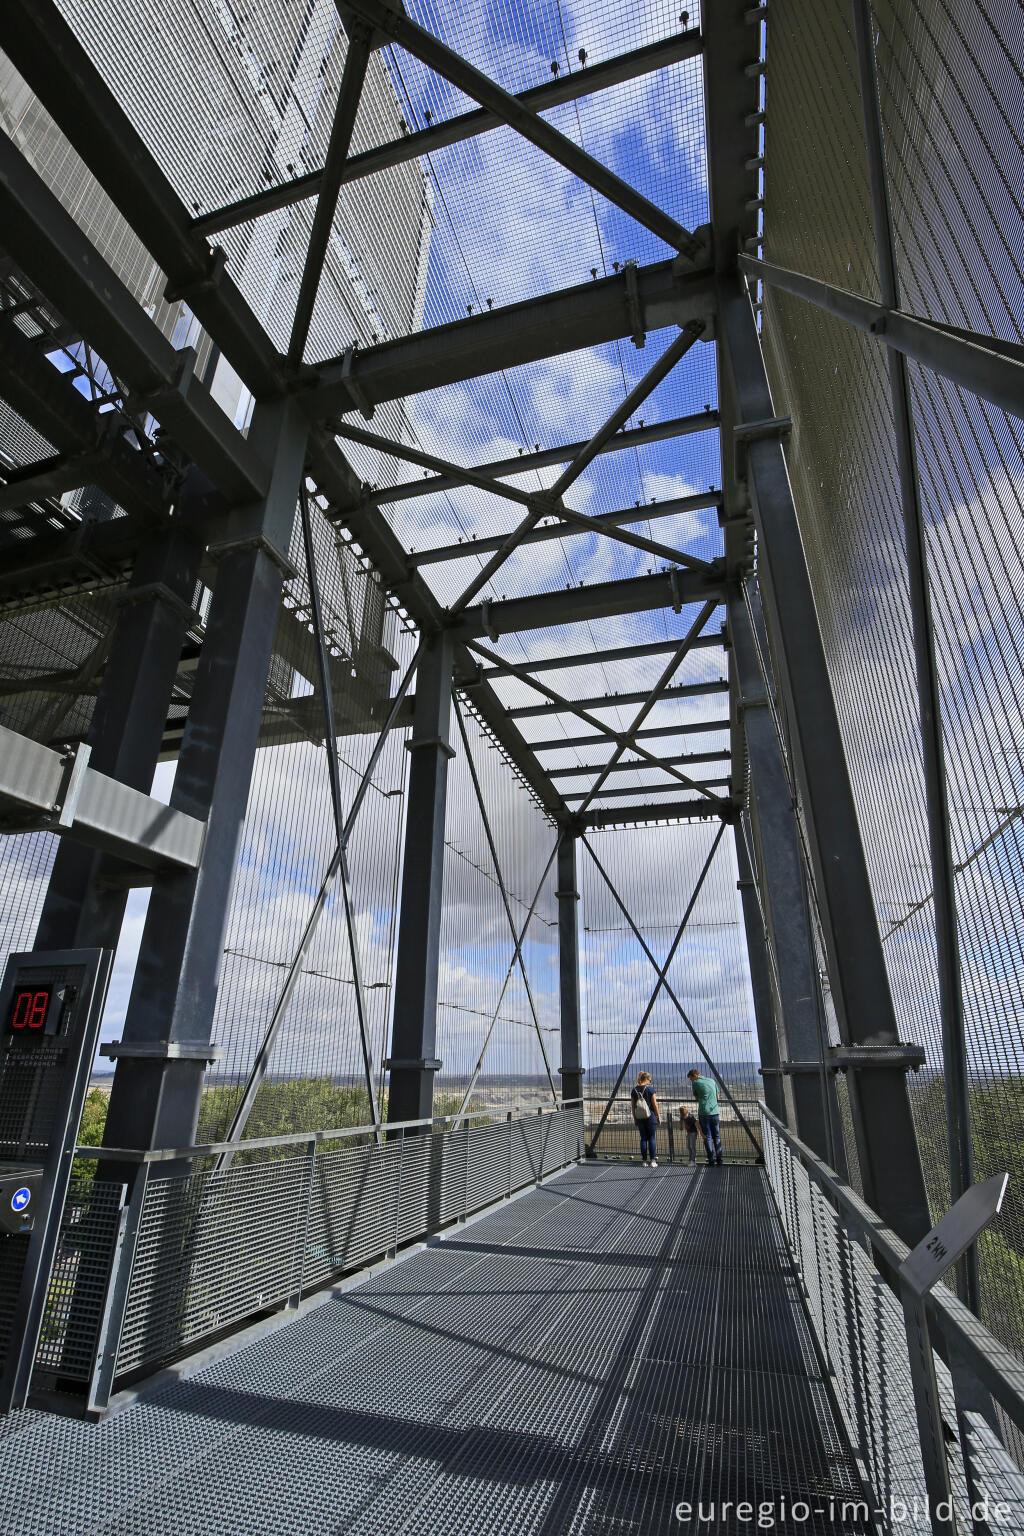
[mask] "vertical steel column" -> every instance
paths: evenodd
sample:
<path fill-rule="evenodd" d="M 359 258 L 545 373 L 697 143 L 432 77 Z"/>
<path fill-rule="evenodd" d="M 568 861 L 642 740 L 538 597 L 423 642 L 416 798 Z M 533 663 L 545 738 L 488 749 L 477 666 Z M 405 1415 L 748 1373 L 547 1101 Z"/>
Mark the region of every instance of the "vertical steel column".
<path fill-rule="evenodd" d="M 895 1018 L 855 806 L 781 439 L 773 427 L 774 409 L 750 299 L 739 276 L 719 283 L 718 323 L 741 424 L 746 425 L 746 467 L 758 537 L 760 583 L 777 649 L 778 683 L 792 736 L 793 762 L 803 810 L 836 1007 L 844 1043 L 865 1051 L 864 1064 L 850 1067 L 850 1095 L 865 1199 L 912 1247 L 930 1228 L 924 1179 L 911 1113 Z"/>
<path fill-rule="evenodd" d="M 795 1123 L 790 1126 L 821 1157 L 833 1165 L 829 1096 L 834 1097 L 834 1085 L 826 1077 L 820 1016 L 816 994 L 819 982 L 804 888 L 801 857 L 791 793 L 754 630 L 742 587 L 732 588 L 727 604 L 735 684 L 745 737 L 761 858 L 760 875 L 764 914 L 774 954 L 779 1007 L 780 1067 L 791 1069 L 784 1096 L 791 1103 Z M 760 608 L 751 584 L 750 600 Z"/>
<path fill-rule="evenodd" d="M 785 1099 L 783 1078 L 780 1072 L 780 1054 L 777 1036 L 765 931 L 743 827 L 737 824 L 734 828 L 738 873 L 738 880 L 746 941 L 763 1082 L 764 1098 L 769 1109 L 788 1125 L 793 1123 Z"/>
<path fill-rule="evenodd" d="M 258 407 L 249 439 L 266 452 L 272 472 L 265 501 L 237 512 L 230 542 L 218 547 L 219 567 L 170 804 L 207 822 L 203 859 L 198 871 L 158 878 L 154 885 L 117 1063 L 105 1134 L 106 1144 L 143 1149 L 187 1144 L 193 1139 L 210 1043 L 224 935 L 257 744 L 289 544 L 305 450 L 307 428 L 293 402 Z M 160 1174 L 181 1171 L 172 1164 L 160 1164 Z"/>
<path fill-rule="evenodd" d="M 149 795 L 162 741 L 174 683 L 189 622 L 202 551 L 201 542 L 176 520 L 166 533 L 156 535 L 135 561 L 130 588 L 123 593 L 89 734 L 90 767 Z M 35 940 L 35 948 L 117 947 L 128 891 L 102 879 L 111 873 L 111 860 L 67 838 L 58 847 Z M 182 521 L 186 518 L 190 490 L 187 485 L 178 508 Z"/>
<path fill-rule="evenodd" d="M 448 763 L 454 753 L 448 741 L 453 677 L 453 641 L 444 630 L 434 637 L 420 660 L 414 704 L 412 737 L 407 745 L 411 758 L 408 793 L 397 956 L 389 1088 L 388 1119 L 398 1121 L 430 1118 L 433 1111 L 433 1077 L 440 1064 L 435 1056 L 437 997 Z"/>
<path fill-rule="evenodd" d="M 936 660 L 927 554 L 917 461 L 912 399 L 906 356 L 891 347 L 887 352 L 908 571 L 908 581 L 918 693 L 935 925 L 944 1075 L 949 1141 L 950 1203 L 954 1203 L 973 1182 L 973 1154 L 953 856 L 941 712 L 941 691 Z M 872 29 L 871 0 L 854 0 L 853 11 L 882 304 L 896 311 L 901 302 Z M 961 1299 L 977 1313 L 980 1305 L 977 1247 L 973 1244 L 955 1270 Z"/>
<path fill-rule="evenodd" d="M 584 1070 L 581 1031 L 578 918 L 580 896 L 578 888 L 577 837 L 569 830 L 563 829 L 558 845 L 556 894 L 558 913 L 561 1056 L 560 1072 L 563 1101 L 582 1098 Z"/>

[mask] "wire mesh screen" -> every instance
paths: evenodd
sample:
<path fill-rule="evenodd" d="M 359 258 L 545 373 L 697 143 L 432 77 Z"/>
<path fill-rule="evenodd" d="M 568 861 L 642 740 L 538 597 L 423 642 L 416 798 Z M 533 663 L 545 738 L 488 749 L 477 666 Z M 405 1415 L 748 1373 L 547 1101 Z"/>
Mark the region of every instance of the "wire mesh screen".
<path fill-rule="evenodd" d="M 934 1215 L 949 1205 L 948 1140 L 936 971 L 935 926 L 906 559 L 889 388 L 883 347 L 808 304 L 766 288 L 763 335 L 777 410 L 793 414 L 794 432 L 787 457 L 856 802 L 901 1037 L 924 1045 L 928 1064 L 908 1083 Z M 1022 1152 L 1021 943 L 1024 927 L 1020 829 L 1023 461 L 1021 423 L 913 363 L 909 368 L 939 674 L 958 917 L 976 1179 L 1007 1168 L 1018 1192 L 1024 1171 Z M 874 5 L 874 36 L 903 307 L 937 321 L 1017 342 L 1024 313 L 1020 156 L 1023 122 L 1019 8 L 1009 4 L 885 3 Z M 781 0 L 771 12 L 765 155 L 765 257 L 875 299 L 880 296 L 852 25 L 844 8 Z M 995 1333 L 1018 1353 L 1024 1346 L 1024 1207 L 1017 1193 L 980 1247 L 984 1317 Z"/>
<path fill-rule="evenodd" d="M 674 1142 L 685 1145 L 679 1127 L 679 1107 L 695 1103 L 686 1073 L 695 1066 L 706 1076 L 713 1062 L 730 1097 L 720 1088 L 723 1146 L 727 1156 L 749 1159 L 758 1151 L 743 1130 L 744 1120 L 757 1138 L 758 1056 L 745 937 L 737 888 L 735 850 L 731 835 L 710 823 L 589 832 L 580 855 L 581 953 L 587 1061 L 585 1092 L 589 1131 L 592 1136 L 615 1090 L 615 1097 L 597 1143 L 597 1152 L 634 1154 L 639 1150 L 628 1096 L 640 1070 L 651 1072 L 665 1131 L 671 1117 Z M 659 986 L 659 972 L 667 963 L 666 986 Z"/>
<path fill-rule="evenodd" d="M 185 207 L 197 217 L 323 168 L 347 52 L 347 39 L 333 0 L 258 1 L 241 12 L 209 0 L 193 5 L 120 0 L 101 9 L 66 0 L 61 8 L 137 131 L 145 138 Z M 310 334 L 308 357 L 317 361 L 376 335 L 406 334 L 420 324 L 430 217 L 426 179 L 413 161 L 349 183 L 342 189 Z M 288 343 L 315 203 L 313 194 L 291 206 L 241 223 L 220 236 L 235 280 L 266 332 L 283 350 Z M 371 58 L 351 144 L 354 154 L 402 136 L 402 112 L 381 58 Z"/>
<path fill-rule="evenodd" d="M 846 1429 L 862 1460 L 876 1508 L 894 1512 L 926 1508 L 925 1480 L 909 1361 L 906 1325 L 901 1304 L 882 1278 L 869 1253 L 781 1139 L 772 1124 L 764 1122 L 765 1163 L 788 1242 L 801 1274 L 816 1340 L 831 1371 Z M 949 1456 L 951 1486 L 958 1524 L 971 1525 L 964 1465 L 959 1456 Z M 935 1359 L 940 1404 L 946 1424 L 956 1423 L 952 1383 L 947 1367 Z M 925 1517 L 919 1528 L 929 1529 Z"/>
<path fill-rule="evenodd" d="M 226 1135 L 249 1083 L 256 1091 L 244 1127 L 248 1137 L 367 1123 L 381 1110 L 386 1032 L 389 1021 L 406 767 L 403 729 L 392 731 L 373 769 L 347 849 L 347 868 L 343 875 L 335 858 L 338 839 L 325 739 L 326 728 L 301 531 L 296 532 L 291 553 L 298 573 L 286 583 L 227 932 L 212 1036 L 225 1054 L 208 1075 L 200 1117 L 199 1140 L 212 1142 Z M 321 599 L 333 703 L 342 816 L 347 817 L 359 791 L 398 672 L 411 657 L 412 639 L 396 625 L 373 573 L 340 540 L 314 503 L 311 509 L 314 560 Z"/>
<path fill-rule="evenodd" d="M 557 1093 L 559 1056 L 558 943 L 556 903 L 556 831 L 466 703 L 459 699 L 450 735 L 456 752 L 449 769 L 437 1024 L 437 1053 L 443 1064 L 435 1079 L 435 1112 L 451 1113 L 464 1103 L 475 1109 L 506 1110 L 514 1104 L 549 1104 Z"/>

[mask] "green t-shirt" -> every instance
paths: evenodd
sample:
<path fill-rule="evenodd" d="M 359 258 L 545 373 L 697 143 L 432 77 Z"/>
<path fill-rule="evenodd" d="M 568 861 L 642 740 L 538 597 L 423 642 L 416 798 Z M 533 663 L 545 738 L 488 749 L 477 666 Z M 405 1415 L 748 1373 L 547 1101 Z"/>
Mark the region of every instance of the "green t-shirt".
<path fill-rule="evenodd" d="M 700 1076 L 692 1081 L 694 1096 L 697 1102 L 699 1114 L 706 1116 L 718 1115 L 719 1111 L 716 1084 L 711 1078 Z"/>

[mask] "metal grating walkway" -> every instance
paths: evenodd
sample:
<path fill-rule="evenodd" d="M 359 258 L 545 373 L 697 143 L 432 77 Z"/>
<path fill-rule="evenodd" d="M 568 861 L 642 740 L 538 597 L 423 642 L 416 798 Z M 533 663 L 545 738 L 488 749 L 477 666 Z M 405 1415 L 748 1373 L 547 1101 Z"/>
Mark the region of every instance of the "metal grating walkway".
<path fill-rule="evenodd" d="M 592 1533 L 758 1529 L 730 1518 L 698 1524 L 696 1504 L 731 1499 L 775 1503 L 779 1529 L 858 1531 L 868 1528 L 838 1517 L 840 1501 L 860 1497 L 854 1469 L 822 1383 L 765 1178 L 758 1168 L 691 1169 L 581 1165 L 201 1372 L 168 1385 L 97 1427 L 30 1412 L 0 1425 L 0 1529 L 8 1536 L 344 1536 Z M 791 1526 L 781 1501 L 805 1500 L 822 1512 Z M 685 1499 L 696 1507 L 692 1522 L 679 1522 L 674 1507 Z"/>

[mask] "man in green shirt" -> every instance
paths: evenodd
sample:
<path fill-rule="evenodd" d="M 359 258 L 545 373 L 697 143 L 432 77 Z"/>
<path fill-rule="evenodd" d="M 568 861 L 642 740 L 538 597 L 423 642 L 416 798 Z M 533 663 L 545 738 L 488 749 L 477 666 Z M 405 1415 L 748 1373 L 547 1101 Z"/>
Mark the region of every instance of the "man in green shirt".
<path fill-rule="evenodd" d="M 720 1122 L 716 1082 L 712 1078 L 701 1075 L 698 1069 L 694 1068 L 687 1074 L 691 1082 L 698 1109 L 698 1118 L 703 1136 L 709 1166 L 721 1165 L 723 1161 L 720 1133 Z"/>

